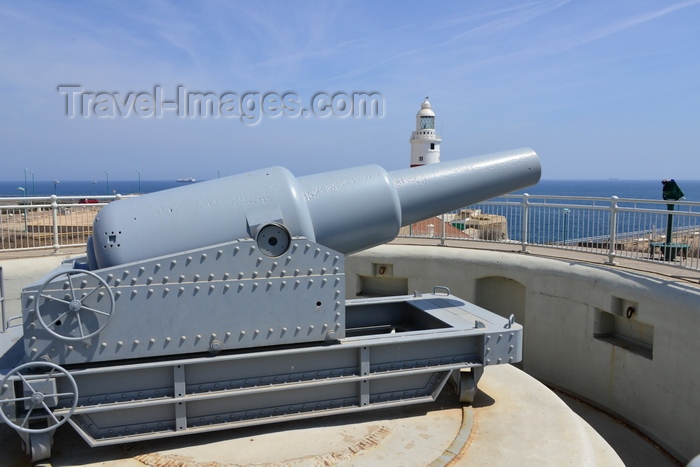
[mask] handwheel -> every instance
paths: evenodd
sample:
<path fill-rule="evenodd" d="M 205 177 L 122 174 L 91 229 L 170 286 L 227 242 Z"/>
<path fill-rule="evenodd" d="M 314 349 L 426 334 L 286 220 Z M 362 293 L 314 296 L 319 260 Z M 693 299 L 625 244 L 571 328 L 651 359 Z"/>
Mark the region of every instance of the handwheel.
<path fill-rule="evenodd" d="M 97 334 L 105 328 L 113 316 L 115 305 L 114 295 L 107 283 L 99 276 L 89 271 L 83 270 L 69 270 L 52 275 L 46 280 L 39 289 L 35 307 L 38 320 L 47 331 L 60 339 L 74 341 L 87 339 Z M 77 288 L 73 283 L 73 279 L 80 275 L 85 278 Z M 65 275 L 62 288 L 58 288 L 61 281 L 53 281 Z M 87 282 L 94 282 L 90 286 Z"/>
<path fill-rule="evenodd" d="M 5 423 L 22 433 L 34 434 L 50 432 L 66 422 L 73 413 L 77 405 L 78 399 L 78 390 L 76 381 L 71 374 L 58 365 L 48 362 L 29 362 L 14 368 L 5 376 L 0 384 L 0 388 L 4 387 L 14 375 L 23 382 L 23 394 L 30 393 L 30 395 L 5 399 L 0 399 L 0 416 Z M 27 413 L 13 422 L 5 413 L 5 406 L 12 403 L 25 405 Z M 62 413 L 55 415 L 46 402 L 52 398 L 59 399 L 70 398 L 70 408 L 67 413 L 62 411 L 67 407 L 61 407 Z M 32 415 L 45 415 L 34 411 L 45 412 L 46 416 L 52 420 L 54 424 L 44 428 L 29 428 L 30 419 Z M 51 380 L 57 372 L 68 380 L 70 387 L 68 392 L 57 392 Z M 42 369 L 47 366 L 50 370 L 47 374 L 33 375 L 23 375 L 20 371 L 28 369 Z"/>

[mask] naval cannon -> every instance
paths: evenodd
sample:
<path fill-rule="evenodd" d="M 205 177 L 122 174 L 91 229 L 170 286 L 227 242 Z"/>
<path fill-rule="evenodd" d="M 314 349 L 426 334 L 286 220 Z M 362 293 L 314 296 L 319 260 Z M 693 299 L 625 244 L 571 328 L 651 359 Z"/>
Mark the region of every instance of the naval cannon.
<path fill-rule="evenodd" d="M 378 166 L 367 166 L 297 178 L 280 166 L 113 202 L 99 211 L 84 256 L 66 261 L 46 277 L 22 291 L 22 334 L 10 348 L 0 349 L 0 417 L 21 435 L 34 461 L 48 457 L 54 429 L 68 421 L 92 447 L 287 420 L 433 401 L 450 378 L 456 382 L 461 401 L 472 401 L 483 366 L 521 361 L 522 326 L 461 300 L 439 285 L 430 293 L 409 296 L 345 300 L 344 255 L 391 241 L 404 225 L 535 184 L 540 178 L 539 160 L 533 150 L 521 149 L 427 166 L 388 172 Z"/>

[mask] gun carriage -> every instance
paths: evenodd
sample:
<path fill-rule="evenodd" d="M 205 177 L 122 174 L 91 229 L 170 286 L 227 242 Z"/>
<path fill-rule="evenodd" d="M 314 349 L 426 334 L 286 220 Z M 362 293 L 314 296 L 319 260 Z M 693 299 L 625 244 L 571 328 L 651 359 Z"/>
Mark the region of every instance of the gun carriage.
<path fill-rule="evenodd" d="M 451 377 L 463 402 L 471 402 L 484 366 L 521 361 L 522 326 L 451 295 L 446 288 L 436 286 L 432 292 L 396 297 L 345 299 L 344 255 L 393 240 L 404 225 L 532 185 L 540 179 L 539 160 L 533 150 L 521 149 L 422 167 L 388 172 L 374 165 L 296 178 L 284 168 L 275 167 L 113 202 L 99 212 L 84 256 L 67 260 L 41 280 L 22 289 L 22 325 L 9 328 L 0 338 L 0 418 L 19 433 L 32 460 L 49 458 L 54 430 L 69 423 L 92 447 L 433 401 Z"/>

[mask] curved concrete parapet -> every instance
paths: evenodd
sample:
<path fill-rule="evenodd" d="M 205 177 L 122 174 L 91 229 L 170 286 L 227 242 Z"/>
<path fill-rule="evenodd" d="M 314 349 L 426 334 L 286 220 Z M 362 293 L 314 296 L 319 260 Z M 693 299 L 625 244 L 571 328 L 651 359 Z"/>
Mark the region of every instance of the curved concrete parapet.
<path fill-rule="evenodd" d="M 695 360 L 700 351 L 700 307 L 700 288 L 689 283 L 635 271 L 575 261 L 559 260 L 505 252 L 431 246 L 382 245 L 381 246 L 349 257 L 346 261 L 348 295 L 374 293 L 388 289 L 392 294 L 431 290 L 434 285 L 446 286 L 453 293 L 478 305 L 505 316 L 515 314 L 516 321 L 524 325 L 523 368 L 527 373 L 556 387 L 563 388 L 623 418 L 685 463 L 700 452 L 700 427 L 697 415 L 700 411 L 700 375 Z M 380 264 L 391 273 L 380 277 L 375 272 Z"/>

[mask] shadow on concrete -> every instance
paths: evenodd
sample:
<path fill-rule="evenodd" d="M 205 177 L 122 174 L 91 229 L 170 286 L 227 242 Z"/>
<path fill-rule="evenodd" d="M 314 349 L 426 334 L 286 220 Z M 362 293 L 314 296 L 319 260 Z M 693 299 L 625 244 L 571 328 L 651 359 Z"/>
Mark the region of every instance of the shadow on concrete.
<path fill-rule="evenodd" d="M 629 426 L 624 422 L 589 404 L 582 400 L 555 389 L 554 393 L 562 399 L 571 409 L 594 429 L 616 452 L 626 466 L 659 467 L 683 466 L 685 464 L 676 459 L 637 430 Z"/>
<path fill-rule="evenodd" d="M 483 392 L 478 388 L 474 398 L 473 404 L 471 404 L 473 408 L 477 408 L 488 407 L 493 405 L 497 402 L 487 394 Z"/>

